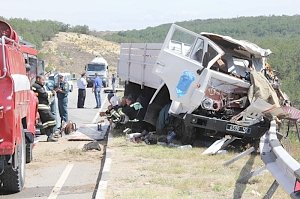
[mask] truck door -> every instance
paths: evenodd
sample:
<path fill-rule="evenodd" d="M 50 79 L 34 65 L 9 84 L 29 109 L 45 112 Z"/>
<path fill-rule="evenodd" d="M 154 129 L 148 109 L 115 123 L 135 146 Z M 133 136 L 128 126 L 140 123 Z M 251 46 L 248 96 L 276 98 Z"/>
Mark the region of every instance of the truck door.
<path fill-rule="evenodd" d="M 187 107 L 194 106 L 199 106 L 200 102 L 199 98 L 199 104 L 195 104 L 195 100 L 191 100 L 191 98 L 200 81 L 202 73 L 206 75 L 205 71 L 225 53 L 221 49 L 221 48 L 207 38 L 173 24 L 171 27 L 158 57 L 157 62 L 153 70 L 154 73 L 161 77 L 168 87 L 170 94 L 170 98 L 174 101 L 181 103 Z"/>

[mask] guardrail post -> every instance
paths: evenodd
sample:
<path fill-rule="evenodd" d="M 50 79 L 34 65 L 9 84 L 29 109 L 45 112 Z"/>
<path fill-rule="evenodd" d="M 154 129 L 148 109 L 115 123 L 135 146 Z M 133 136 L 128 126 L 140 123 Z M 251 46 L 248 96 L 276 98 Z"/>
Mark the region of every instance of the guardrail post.
<path fill-rule="evenodd" d="M 237 182 L 241 183 L 245 183 L 251 178 L 256 176 L 260 174 L 265 170 L 266 170 L 266 167 L 264 166 L 262 167 L 260 167 L 260 168 L 253 171 L 237 180 Z"/>
<path fill-rule="evenodd" d="M 243 157 L 253 152 L 254 150 L 255 152 L 255 148 L 254 147 L 250 147 L 250 148 L 239 154 L 230 160 L 225 162 L 223 165 L 223 166 L 227 166 L 238 160 Z"/>
<path fill-rule="evenodd" d="M 279 184 L 275 179 L 274 181 L 264 197 L 262 198 L 265 199 L 271 199 L 273 195 L 277 189 L 279 185 Z"/>

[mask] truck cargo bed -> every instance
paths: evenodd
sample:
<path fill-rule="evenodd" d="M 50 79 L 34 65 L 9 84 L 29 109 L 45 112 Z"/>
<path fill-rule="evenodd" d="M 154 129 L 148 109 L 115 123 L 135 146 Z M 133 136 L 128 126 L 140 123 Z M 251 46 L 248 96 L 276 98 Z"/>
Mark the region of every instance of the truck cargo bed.
<path fill-rule="evenodd" d="M 120 78 L 124 81 L 128 81 L 144 86 L 157 89 L 161 85 L 162 81 L 161 78 L 154 74 L 152 72 L 153 67 L 156 62 L 158 56 L 161 49 L 162 45 L 161 43 L 122 43 L 121 45 L 120 56 L 117 70 L 119 78 Z"/>

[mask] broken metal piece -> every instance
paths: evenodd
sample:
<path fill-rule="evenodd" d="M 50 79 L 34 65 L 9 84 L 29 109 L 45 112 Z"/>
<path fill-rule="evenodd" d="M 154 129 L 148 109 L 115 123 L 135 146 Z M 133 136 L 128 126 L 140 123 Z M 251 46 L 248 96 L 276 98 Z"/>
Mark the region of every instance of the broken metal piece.
<path fill-rule="evenodd" d="M 266 171 L 266 166 L 262 166 L 264 167 L 260 167 L 260 168 L 255 170 L 244 176 L 237 180 L 239 181 L 236 182 L 241 183 L 247 183 L 250 178 L 257 176 L 263 172 L 265 169 Z"/>
<path fill-rule="evenodd" d="M 243 157 L 250 154 L 254 151 L 255 151 L 255 148 L 254 147 L 250 147 L 250 148 L 239 154 L 230 160 L 224 163 L 223 166 L 227 166 L 238 160 Z"/>
<path fill-rule="evenodd" d="M 225 137 L 221 139 L 216 141 L 208 148 L 201 154 L 204 155 L 212 155 L 217 154 L 218 151 L 224 149 L 226 147 L 235 140 L 237 139 L 237 137 L 231 136 L 225 136 Z"/>

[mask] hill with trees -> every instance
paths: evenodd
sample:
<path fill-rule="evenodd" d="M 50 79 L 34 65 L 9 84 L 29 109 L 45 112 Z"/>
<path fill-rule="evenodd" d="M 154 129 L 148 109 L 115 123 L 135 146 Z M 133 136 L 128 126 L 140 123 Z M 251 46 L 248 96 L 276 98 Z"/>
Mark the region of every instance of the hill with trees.
<path fill-rule="evenodd" d="M 42 47 L 42 42 L 45 41 L 50 41 L 57 33 L 62 32 L 73 32 L 83 34 L 89 34 L 89 27 L 85 25 L 81 26 L 82 25 L 73 26 L 56 21 L 48 20 L 43 20 L 31 21 L 27 19 L 15 18 L 5 19 L 7 18 L 1 17 L 0 16 L 0 20 L 3 20 L 9 23 L 23 39 L 33 44 L 38 48 L 36 49 L 41 49 Z"/>
<path fill-rule="evenodd" d="M 27 19 L 14 18 L 8 19 L 1 17 L 0 18 L 1 19 L 8 22 L 17 32 L 20 37 L 25 40 L 36 46 L 39 51 L 39 58 L 45 60 L 45 68 L 46 72 L 53 71 L 74 73 L 76 74 L 80 73 L 84 70 L 84 66 L 96 56 L 103 56 L 109 63 L 109 69 L 112 73 L 116 73 L 116 68 L 119 51 L 119 44 L 110 41 L 106 41 L 98 37 L 92 36 L 92 34 L 99 34 L 93 31 L 90 31 L 88 26 L 84 25 L 71 26 L 60 22 L 48 20 L 43 20 L 31 21 Z"/>
<path fill-rule="evenodd" d="M 181 26 L 197 33 L 204 32 L 211 32 L 230 36 L 234 38 L 246 40 L 256 43 L 263 48 L 267 48 L 271 49 L 273 53 L 270 57 L 269 62 L 273 68 L 281 74 L 282 84 L 282 88 L 290 97 L 294 104 L 300 105 L 300 91 L 297 86 L 300 85 L 300 75 L 299 71 L 300 67 L 300 15 L 292 16 L 269 16 L 247 17 L 241 17 L 229 19 L 218 19 L 194 20 L 175 23 Z M 118 43 L 125 42 L 163 42 L 169 28 L 171 24 L 165 24 L 155 27 L 151 27 L 141 30 L 134 30 L 111 32 L 90 31 L 88 26 L 71 26 L 58 21 L 45 20 L 31 21 L 27 19 L 23 19 L 15 18 L 7 19 L 0 17 L 2 19 L 9 22 L 24 39 L 36 45 L 38 49 L 42 49 L 44 41 L 49 41 L 55 37 L 59 32 L 74 32 L 80 34 L 87 34 L 96 36 L 106 40 Z"/>

